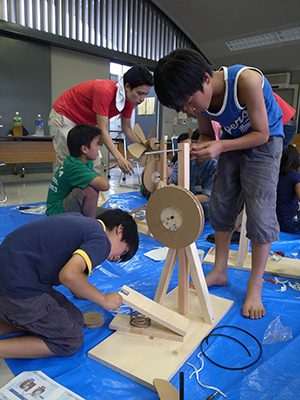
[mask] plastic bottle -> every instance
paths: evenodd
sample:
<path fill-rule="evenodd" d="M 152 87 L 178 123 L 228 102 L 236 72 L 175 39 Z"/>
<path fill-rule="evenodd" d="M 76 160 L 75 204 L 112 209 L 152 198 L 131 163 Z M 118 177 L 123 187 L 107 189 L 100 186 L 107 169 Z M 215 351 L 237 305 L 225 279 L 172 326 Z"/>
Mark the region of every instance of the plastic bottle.
<path fill-rule="evenodd" d="M 16 114 L 13 119 L 13 136 L 22 136 L 23 134 L 22 118 L 20 117 L 19 112 L 16 112 Z"/>
<path fill-rule="evenodd" d="M 35 136 L 44 136 L 44 124 L 43 119 L 41 115 L 42 114 L 38 114 L 38 115 L 35 121 Z"/>

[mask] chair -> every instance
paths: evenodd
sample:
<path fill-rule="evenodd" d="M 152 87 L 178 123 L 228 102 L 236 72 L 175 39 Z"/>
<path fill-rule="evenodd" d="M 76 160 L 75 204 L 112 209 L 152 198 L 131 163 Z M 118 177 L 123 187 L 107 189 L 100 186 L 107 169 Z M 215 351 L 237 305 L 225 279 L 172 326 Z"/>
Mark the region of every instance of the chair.
<path fill-rule="evenodd" d="M 14 165 L 14 174 L 17 175 L 18 175 L 17 167 L 20 166 L 21 171 L 20 176 L 22 178 L 26 177 L 25 176 L 25 169 L 22 164 L 18 163 Z"/>
<path fill-rule="evenodd" d="M 2 203 L 6 202 L 7 198 L 7 196 L 2 182 L 0 178 L 0 203 Z M 0 161 L 0 166 L 5 166 L 6 164 L 4 162 Z"/>

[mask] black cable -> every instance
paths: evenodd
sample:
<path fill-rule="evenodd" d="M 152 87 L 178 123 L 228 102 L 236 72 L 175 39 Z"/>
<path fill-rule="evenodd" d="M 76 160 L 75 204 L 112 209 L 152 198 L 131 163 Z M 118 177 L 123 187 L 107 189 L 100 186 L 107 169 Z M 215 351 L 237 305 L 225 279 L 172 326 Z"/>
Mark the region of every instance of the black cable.
<path fill-rule="evenodd" d="M 214 336 L 221 336 L 226 337 L 235 341 L 241 345 L 243 347 L 244 347 L 250 357 L 251 357 L 251 354 L 248 348 L 241 342 L 237 339 L 231 336 L 219 333 L 215 334 L 210 334 L 209 337 Z M 206 341 L 207 343 L 208 345 L 208 340 Z M 205 338 L 208 339 L 208 337 Z"/>
<path fill-rule="evenodd" d="M 220 326 L 215 328 L 201 341 L 200 346 L 201 351 L 205 357 L 215 365 L 221 368 L 229 370 L 239 370 L 248 368 L 256 363 L 260 358 L 262 354 L 262 347 L 260 343 L 257 338 L 250 333 L 246 331 L 241 328 L 235 326 L 223 325 L 225 326 Z M 225 336 L 240 343 L 243 347 L 247 349 L 249 355 L 251 356 L 251 355 L 247 348 L 243 344 L 233 337 L 222 334 L 213 334 L 217 329 L 221 329 L 222 328 L 231 328 L 239 330 L 245 333 L 253 338 L 257 343 L 259 347 L 260 351 L 260 352 L 257 359 L 253 362 L 245 366 L 241 367 L 228 367 L 221 365 L 217 363 L 207 356 L 203 349 L 203 343 L 205 340 L 208 345 L 208 340 L 210 336 Z"/>

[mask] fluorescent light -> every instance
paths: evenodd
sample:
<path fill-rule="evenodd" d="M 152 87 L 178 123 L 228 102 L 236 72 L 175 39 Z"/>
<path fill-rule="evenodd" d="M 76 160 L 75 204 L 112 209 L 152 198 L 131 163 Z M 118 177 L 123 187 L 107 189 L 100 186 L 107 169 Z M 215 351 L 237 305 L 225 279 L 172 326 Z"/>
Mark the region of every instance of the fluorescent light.
<path fill-rule="evenodd" d="M 235 51 L 257 47 L 292 41 L 300 39 L 300 27 L 296 27 L 294 28 L 288 29 L 249 37 L 230 41 L 225 42 L 230 51 Z"/>

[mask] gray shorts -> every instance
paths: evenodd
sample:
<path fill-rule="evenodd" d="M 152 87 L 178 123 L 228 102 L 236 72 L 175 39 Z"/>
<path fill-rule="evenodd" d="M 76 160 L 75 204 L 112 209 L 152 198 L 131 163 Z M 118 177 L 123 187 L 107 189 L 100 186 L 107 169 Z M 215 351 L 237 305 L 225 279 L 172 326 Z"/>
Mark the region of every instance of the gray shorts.
<path fill-rule="evenodd" d="M 209 217 L 211 227 L 216 231 L 234 231 L 237 216 L 243 208 L 244 203 L 246 204 L 247 220 L 246 226 L 247 232 L 247 237 L 252 240 L 263 243 L 267 243 L 279 240 L 279 226 L 276 214 L 276 208 L 277 186 L 279 174 L 279 169 L 282 152 L 282 138 L 275 136 L 268 142 L 260 146 L 249 149 L 225 152 L 219 155 L 216 174 L 213 181 L 213 185 L 209 205 Z"/>
<path fill-rule="evenodd" d="M 60 292 L 53 290 L 50 294 L 45 293 L 39 296 L 23 299 L 10 298 L 5 296 L 0 296 L 0 319 L 15 327 L 42 339 L 51 351 L 57 356 L 67 357 L 75 354 L 82 345 L 84 337 L 82 329 L 84 321 L 82 312 Z"/>
<path fill-rule="evenodd" d="M 63 208 L 65 213 L 70 212 L 75 212 L 82 213 L 83 197 L 82 189 L 76 186 L 64 200 L 63 203 Z"/>

